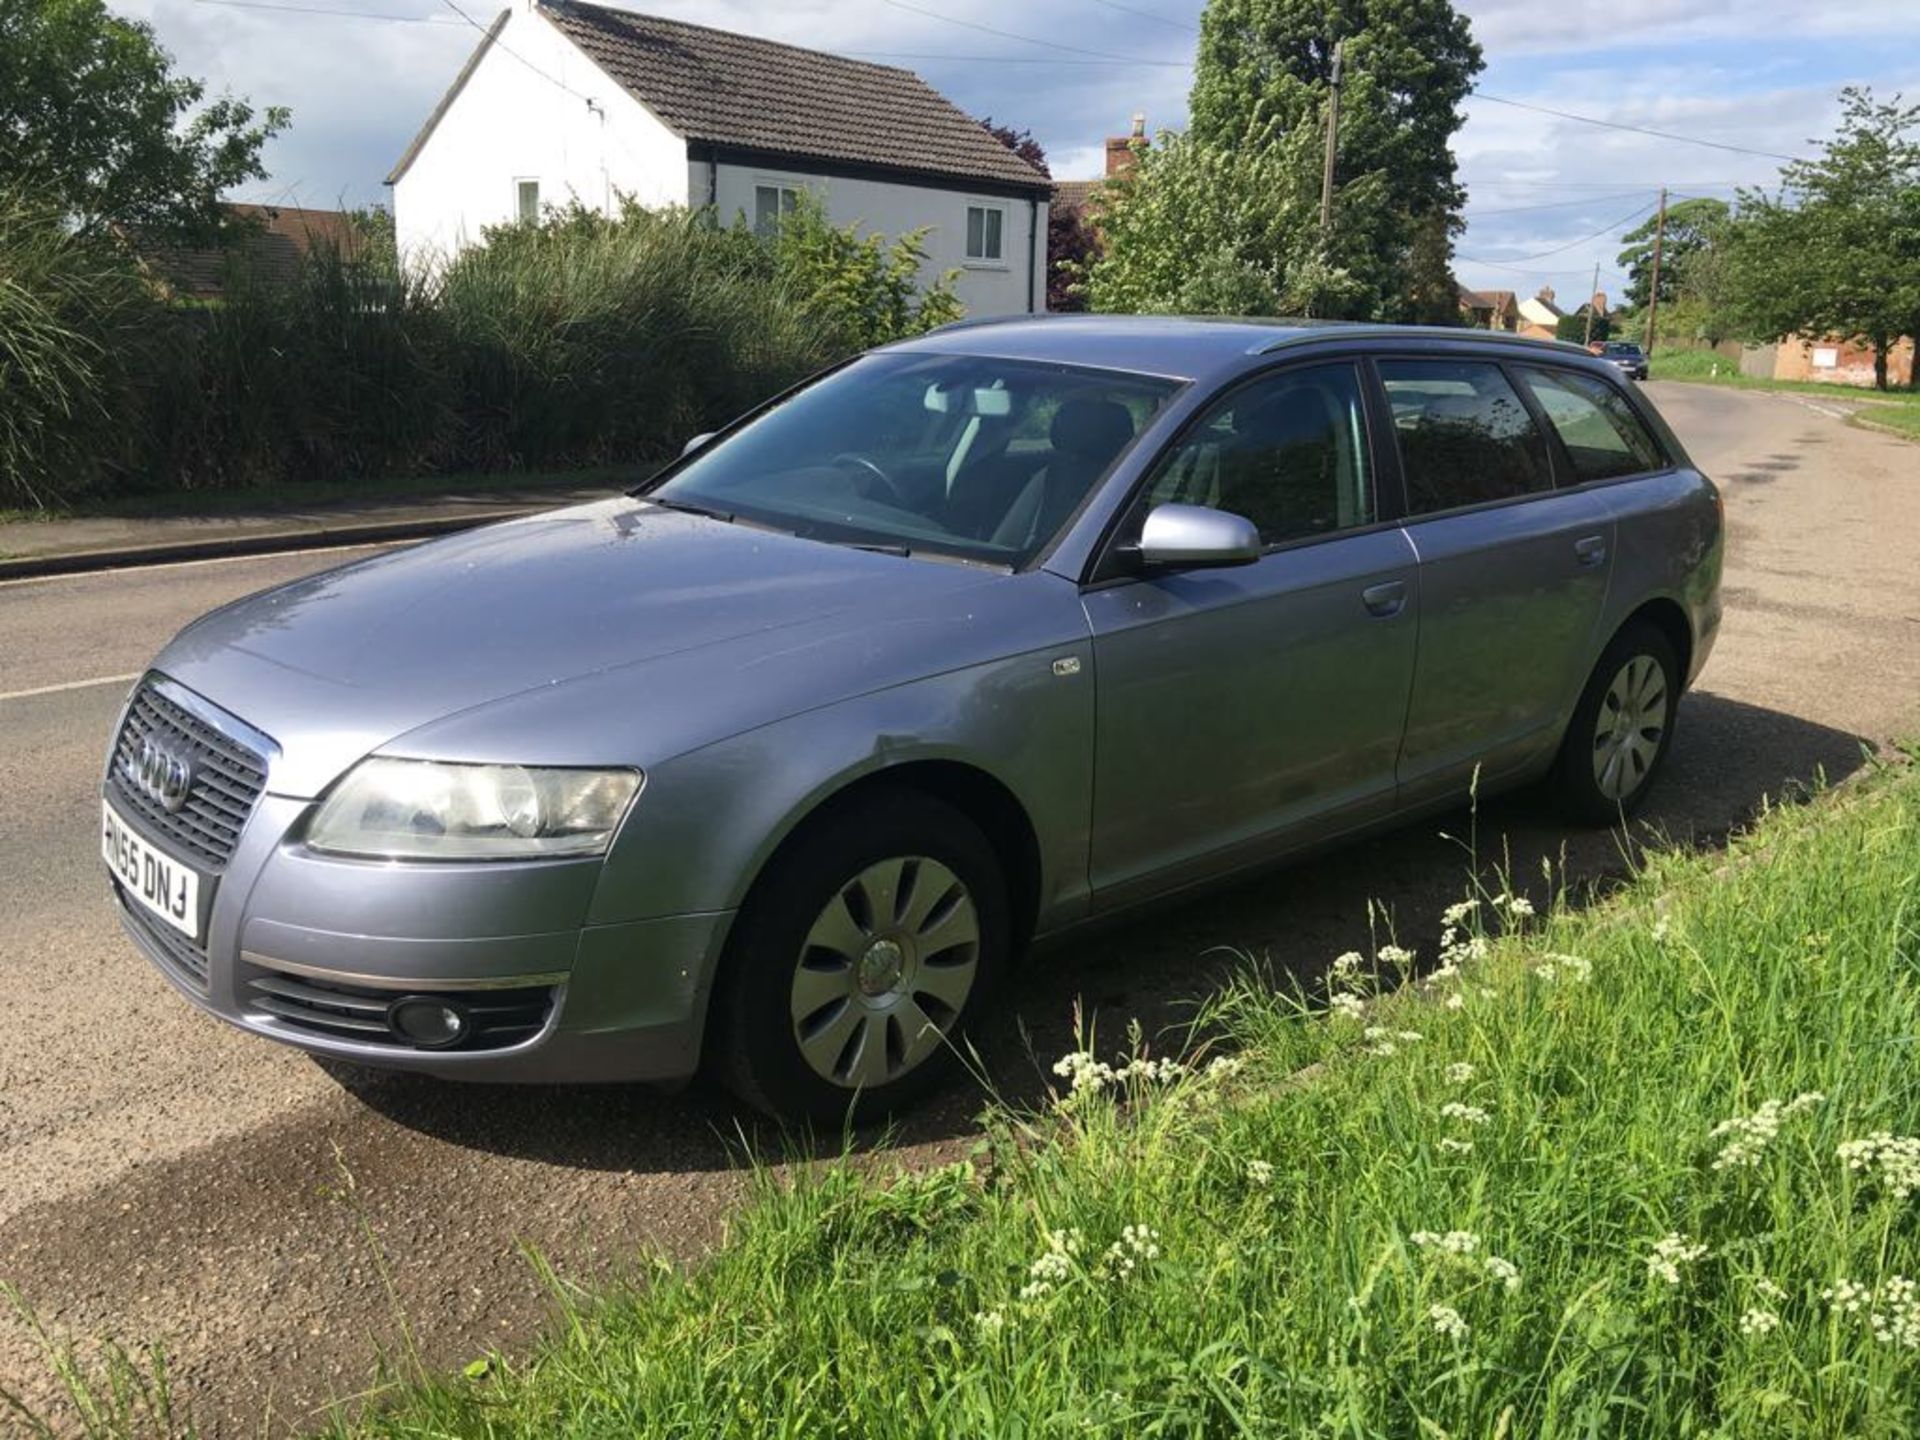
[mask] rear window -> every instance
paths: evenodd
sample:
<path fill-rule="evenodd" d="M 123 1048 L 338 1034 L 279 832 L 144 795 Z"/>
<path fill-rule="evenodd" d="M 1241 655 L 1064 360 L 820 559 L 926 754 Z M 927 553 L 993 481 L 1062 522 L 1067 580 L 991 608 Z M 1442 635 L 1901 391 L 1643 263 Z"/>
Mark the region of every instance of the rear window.
<path fill-rule="evenodd" d="M 1553 487 L 1544 442 L 1527 409 L 1495 363 L 1438 360 L 1383 361 L 1378 367 L 1391 409 L 1406 478 L 1409 512 L 1424 514 L 1544 492 Z"/>
<path fill-rule="evenodd" d="M 1528 368 L 1521 371 L 1522 380 L 1552 424 L 1564 446 L 1578 482 L 1616 478 L 1660 469 L 1665 462 L 1659 447 L 1620 393 L 1597 377 L 1569 371 Z"/>

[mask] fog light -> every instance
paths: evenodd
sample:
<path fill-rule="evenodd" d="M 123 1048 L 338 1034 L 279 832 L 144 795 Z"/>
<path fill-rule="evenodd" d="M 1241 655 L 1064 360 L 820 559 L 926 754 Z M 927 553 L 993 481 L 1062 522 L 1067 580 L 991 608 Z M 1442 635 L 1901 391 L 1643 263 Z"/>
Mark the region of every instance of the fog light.
<path fill-rule="evenodd" d="M 399 1037 L 420 1048 L 441 1049 L 456 1045 L 467 1036 L 470 1028 L 469 1016 L 457 1003 L 435 997 L 409 996 L 394 1001 L 387 1009 L 388 1025 Z"/>

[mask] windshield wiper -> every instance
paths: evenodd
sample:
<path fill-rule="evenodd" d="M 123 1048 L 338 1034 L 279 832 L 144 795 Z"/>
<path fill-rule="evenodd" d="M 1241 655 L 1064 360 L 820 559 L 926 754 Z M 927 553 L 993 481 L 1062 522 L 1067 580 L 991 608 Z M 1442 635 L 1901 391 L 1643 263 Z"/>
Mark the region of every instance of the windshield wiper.
<path fill-rule="evenodd" d="M 839 541 L 830 542 L 865 552 L 903 558 L 911 558 L 913 551 L 904 544 L 890 543 Z"/>
<path fill-rule="evenodd" d="M 679 512 L 697 515 L 726 523 L 732 523 L 737 519 L 734 513 L 671 497 L 648 494 L 638 497 L 652 504 Z"/>

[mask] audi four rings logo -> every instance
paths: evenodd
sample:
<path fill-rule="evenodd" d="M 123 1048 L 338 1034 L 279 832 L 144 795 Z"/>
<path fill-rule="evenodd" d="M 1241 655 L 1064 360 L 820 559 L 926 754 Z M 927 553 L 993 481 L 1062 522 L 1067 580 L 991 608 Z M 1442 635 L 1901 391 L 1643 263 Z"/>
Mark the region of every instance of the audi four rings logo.
<path fill-rule="evenodd" d="M 123 773 L 136 788 L 169 812 L 177 812 L 184 806 L 189 796 L 193 773 L 188 761 L 157 744 L 150 738 L 143 738 L 137 755 L 129 756 L 123 766 Z"/>

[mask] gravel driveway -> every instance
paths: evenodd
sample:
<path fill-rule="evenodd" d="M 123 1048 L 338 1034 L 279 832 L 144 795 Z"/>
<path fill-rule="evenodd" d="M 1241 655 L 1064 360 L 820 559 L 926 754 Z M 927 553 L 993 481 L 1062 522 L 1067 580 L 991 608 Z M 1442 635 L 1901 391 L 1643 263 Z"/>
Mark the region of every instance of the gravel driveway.
<path fill-rule="evenodd" d="M 735 1126 L 754 1124 L 716 1096 L 625 1089 L 516 1091 L 340 1076 L 191 1014 L 118 936 L 94 855 L 97 768 L 124 682 L 181 622 L 223 600 L 339 560 L 313 554 L 0 585 L 0 787 L 12 819 L 0 849 L 0 1270 L 60 1333 L 165 1343 L 177 1385 L 212 1435 L 299 1427 L 327 1400 L 364 1389 L 380 1349 L 400 1353 L 403 1315 L 429 1365 L 460 1364 L 488 1344 L 525 1342 L 547 1311 L 518 1246 L 540 1247 L 566 1276 L 604 1276 L 650 1248 L 686 1258 L 713 1241 L 741 1189 Z M 1849 427 L 1788 397 L 1654 382 L 1649 390 L 1725 493 L 1731 529 L 1725 633 L 1682 722 L 1648 825 L 1670 843 L 1714 845 L 1762 800 L 1859 767 L 1864 749 L 1920 727 L 1920 447 Z M 1623 871 L 1618 836 L 1565 833 L 1524 796 L 1345 850 L 1057 950 L 1035 962 L 987 1053 L 1002 1088 L 1028 1094 L 1069 1041 L 1076 1000 L 1112 1039 L 1136 1016 L 1151 1030 L 1179 1022 L 1249 955 L 1303 973 L 1366 937 L 1368 899 L 1384 902 L 1407 943 L 1431 943 L 1438 910 L 1459 893 L 1469 858 L 1455 839 L 1477 831 L 1482 860 L 1504 856 L 1541 898 L 1543 857 L 1584 890 Z M 900 1140 L 912 1157 L 964 1147 L 979 1095 L 956 1093 L 914 1120 Z M 47 1373 L 21 1325 L 0 1316 L 0 1386 L 45 1399 Z"/>

